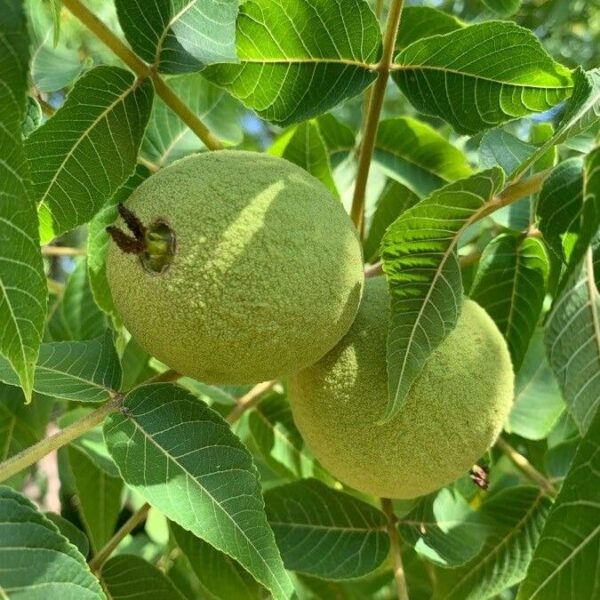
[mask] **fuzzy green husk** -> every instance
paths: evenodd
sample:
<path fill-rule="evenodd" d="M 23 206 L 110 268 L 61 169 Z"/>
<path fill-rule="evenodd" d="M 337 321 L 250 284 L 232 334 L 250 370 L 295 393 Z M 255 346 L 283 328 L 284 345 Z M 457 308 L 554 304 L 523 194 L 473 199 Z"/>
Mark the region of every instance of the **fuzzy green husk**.
<path fill-rule="evenodd" d="M 343 482 L 359 490 L 379 497 L 412 498 L 429 493 L 464 475 L 493 443 L 500 431 L 512 405 L 514 380 L 512 365 L 505 341 L 487 313 L 473 301 L 466 299 L 457 326 L 432 355 L 412 389 L 401 412 L 387 423 L 379 424 L 387 403 L 386 343 L 390 309 L 387 285 L 383 277 L 368 280 L 356 320 L 347 334 L 334 349 L 316 364 L 295 375 L 290 382 L 290 401 L 295 421 L 307 444 L 324 466 Z"/>
<path fill-rule="evenodd" d="M 138 256 L 125 254 L 111 242 L 107 262 L 108 278 L 116 309 L 134 338 L 148 352 L 177 371 L 208 383 L 253 383 L 288 375 L 316 361 L 334 346 L 350 327 L 359 305 L 363 285 L 362 256 L 356 231 L 343 208 L 321 183 L 296 166 L 284 160 L 257 153 L 226 151 L 190 156 L 154 174 L 136 190 L 125 204 L 146 226 L 162 218 L 176 234 L 174 261 L 163 274 L 147 272 Z"/>

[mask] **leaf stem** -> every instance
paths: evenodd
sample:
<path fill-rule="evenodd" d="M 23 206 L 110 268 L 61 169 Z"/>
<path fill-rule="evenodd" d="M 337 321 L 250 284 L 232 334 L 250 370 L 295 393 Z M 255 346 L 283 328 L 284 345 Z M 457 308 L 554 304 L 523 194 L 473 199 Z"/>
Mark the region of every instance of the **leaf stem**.
<path fill-rule="evenodd" d="M 92 572 L 97 573 L 101 570 L 102 566 L 125 537 L 145 519 L 151 507 L 149 503 L 146 503 L 132 515 L 113 536 L 106 544 L 89 562 L 89 567 Z"/>
<path fill-rule="evenodd" d="M 381 503 L 382 508 L 387 517 L 387 527 L 390 540 L 390 549 L 394 564 L 394 575 L 396 583 L 398 600 L 409 600 L 404 569 L 402 561 L 399 538 L 397 528 L 397 518 L 394 512 L 392 501 L 390 499 L 382 498 Z"/>
<path fill-rule="evenodd" d="M 365 122 L 358 163 L 358 168 L 351 213 L 351 217 L 358 230 L 362 233 L 364 229 L 364 216 L 366 189 L 382 109 L 396 42 L 403 6 L 403 0 L 393 0 L 389 11 L 384 39 L 382 58 L 377 68 L 378 76 L 373 87 Z"/>
<path fill-rule="evenodd" d="M 213 150 L 223 149 L 223 145 L 210 131 L 198 117 L 173 91 L 160 76 L 155 68 L 149 66 L 143 61 L 126 45 L 92 12 L 79 0 L 63 0 L 63 5 L 91 31 L 107 46 L 140 78 L 150 78 L 153 82 L 156 92 L 167 105 L 202 141 L 208 149 Z"/>
<path fill-rule="evenodd" d="M 122 395 L 117 395 L 99 408 L 80 419 L 53 435 L 27 448 L 0 464 L 0 482 L 4 481 L 23 470 L 31 466 L 51 452 L 69 443 L 104 421 L 106 417 L 120 407 L 122 400 Z"/>
<path fill-rule="evenodd" d="M 556 497 L 558 492 L 552 482 L 542 474 L 521 454 L 516 450 L 503 438 L 499 437 L 496 444 L 502 451 L 513 463 L 519 470 L 551 497 Z"/>
<path fill-rule="evenodd" d="M 84 256 L 86 253 L 85 249 L 68 247 L 59 246 L 42 246 L 41 251 L 43 256 Z"/>
<path fill-rule="evenodd" d="M 162 383 L 169 382 L 173 382 L 183 377 L 183 375 L 175 370 L 169 369 L 150 378 L 143 383 L 145 384 Z"/>
<path fill-rule="evenodd" d="M 236 405 L 228 415 L 227 414 L 226 421 L 230 424 L 235 423 L 246 411 L 255 406 L 265 393 L 272 389 L 276 382 L 275 380 L 258 384 L 255 386 L 246 394 L 239 399 Z"/>

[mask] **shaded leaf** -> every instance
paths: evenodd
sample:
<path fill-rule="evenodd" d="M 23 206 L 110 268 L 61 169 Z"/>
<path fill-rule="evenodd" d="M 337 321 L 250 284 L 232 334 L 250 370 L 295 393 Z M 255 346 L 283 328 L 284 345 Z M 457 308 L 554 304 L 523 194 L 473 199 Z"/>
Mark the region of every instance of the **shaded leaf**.
<path fill-rule="evenodd" d="M 0 0 L 0 91 L 2 99 L 0 103 L 0 146 L 2 150 L 0 162 L 0 220 L 2 227 L 0 254 L 0 354 L 6 357 L 17 374 L 27 400 L 31 399 L 34 368 L 41 341 L 46 310 L 47 290 L 39 244 L 36 210 L 31 192 L 30 175 L 22 144 L 22 125 L 25 114 L 26 91 L 28 87 L 29 42 L 26 23 L 21 0 Z"/>
<path fill-rule="evenodd" d="M 172 522 L 170 528 L 176 543 L 187 558 L 190 566 L 207 596 L 215 600 L 263 600 L 265 592 L 264 588 L 235 561 L 209 544 Z"/>
<path fill-rule="evenodd" d="M 464 564 L 471 560 L 481 551 L 487 532 L 478 512 L 474 511 L 458 492 L 448 489 L 442 489 L 437 493 L 421 499 L 413 510 L 400 520 L 399 529 L 403 539 L 415 548 L 416 552 L 428 560 L 443 567 L 456 567 Z"/>
<path fill-rule="evenodd" d="M 406 6 L 403 9 L 399 31 L 396 41 L 396 50 L 400 50 L 421 39 L 443 34 L 462 28 L 464 25 L 459 19 L 447 13 L 429 6 Z"/>
<path fill-rule="evenodd" d="M 392 312 L 387 344 L 388 383 L 389 397 L 385 418 L 390 418 L 399 411 L 410 388 L 433 351 L 455 326 L 462 307 L 463 289 L 456 249 L 460 235 L 485 212 L 488 204 L 502 186 L 504 179 L 502 169 L 494 168 L 448 185 L 403 213 L 387 231 L 382 242 L 383 268 L 388 280 L 392 297 Z"/>
<path fill-rule="evenodd" d="M 379 126 L 374 154 L 374 160 L 383 168 L 387 175 L 405 185 L 418 195 L 425 196 L 447 183 L 469 176 L 472 171 L 464 154 L 428 125 L 410 117 L 383 120 Z"/>
<path fill-rule="evenodd" d="M 482 510 L 482 517 L 489 528 L 489 534 L 482 551 L 474 560 L 458 569 L 439 571 L 440 590 L 436 598 L 447 600 L 485 600 L 494 597 L 505 589 L 517 583 L 524 577 L 543 527 L 551 502 L 538 488 L 526 486 L 518 486 L 499 492 L 484 504 Z"/>
<path fill-rule="evenodd" d="M 305 120 L 326 112 L 337 104 L 360 93 L 377 78 L 372 68 L 381 55 L 381 32 L 376 18 L 367 3 L 362 0 L 343 0 L 337 3 L 326 0 L 287 0 L 284 4 L 273 0 L 248 0 L 241 5 L 237 25 L 237 52 L 240 65 L 226 64 L 209 67 L 203 73 L 208 79 L 225 88 L 264 118 L 279 125 L 287 125 Z"/>
<path fill-rule="evenodd" d="M 580 444 L 570 469 L 548 518 L 525 580 L 522 584 L 518 596 L 518 600 L 561 600 L 565 598 L 596 598 L 600 592 L 600 580 L 596 567 L 600 557 L 600 413 L 594 419 L 586 435 Z"/>
<path fill-rule="evenodd" d="M 108 325 L 106 317 L 95 302 L 90 280 L 87 259 L 81 259 L 68 279 L 61 299 L 52 307 L 47 326 L 46 341 L 88 340 L 103 335 Z"/>
<path fill-rule="evenodd" d="M 517 373 L 514 402 L 506 428 L 510 432 L 531 440 L 542 440 L 548 436 L 556 424 L 565 407 L 558 385 L 546 358 L 544 345 L 543 330 L 539 328 L 533 335 L 527 352 L 521 367 Z"/>
<path fill-rule="evenodd" d="M 342 123 L 330 113 L 319 116 L 317 120 L 320 132 L 331 156 L 331 159 L 334 166 L 343 160 L 348 154 L 354 150 L 356 143 L 356 137 L 354 131 L 346 125 Z"/>
<path fill-rule="evenodd" d="M 393 78 L 412 104 L 421 112 L 439 117 L 450 123 L 458 133 L 472 134 L 533 113 L 547 110 L 569 96 L 573 87 L 570 71 L 552 60 L 536 37 L 529 31 L 510 22 L 491 21 L 476 24 L 442 35 L 421 39 L 402 51 L 397 57 Z"/>
<path fill-rule="evenodd" d="M 238 9 L 238 0 L 156 0 L 150 3 L 143 0 L 115 0 L 119 20 L 128 41 L 136 53 L 148 63 L 156 66 L 161 73 L 181 73 L 197 71 L 209 64 L 229 62 L 236 62 L 235 35 L 235 26 Z"/>
<path fill-rule="evenodd" d="M 300 433 L 295 425 L 289 405 L 283 397 L 273 394 L 263 399 L 249 415 L 249 425 L 251 433 L 264 460 L 273 471 L 288 479 L 297 479 L 309 477 L 316 477 L 327 481 L 332 480 L 307 449 Z"/>
<path fill-rule="evenodd" d="M 61 109 L 26 140 L 25 146 L 32 174 L 34 195 L 39 205 L 43 243 L 88 221 L 116 191 L 132 172 L 135 166 L 139 148 L 152 106 L 153 90 L 150 80 L 137 80 L 132 73 L 116 67 L 100 66 L 91 70 L 79 79 Z"/>
<path fill-rule="evenodd" d="M 386 230 L 400 215 L 420 201 L 420 197 L 403 185 L 394 181 L 390 180 L 386 185 L 380 197 L 370 226 L 368 235 L 364 243 L 364 255 L 367 262 L 372 263 L 376 262 L 380 254 L 381 243 Z"/>
<path fill-rule="evenodd" d="M 250 455 L 222 418 L 185 390 L 173 384 L 151 384 L 135 388 L 124 400 L 124 412 L 109 416 L 103 427 L 108 448 L 125 482 L 170 519 L 240 562 L 254 577 L 272 591 L 275 598 L 289 598 L 292 590 L 265 516 L 258 477 Z"/>
<path fill-rule="evenodd" d="M 592 251 L 589 250 L 579 270 L 574 272 L 562 293 L 556 300 L 546 324 L 546 346 L 549 361 L 559 384 L 569 411 L 582 434 L 586 434 L 600 403 L 600 295 L 594 271 L 595 263 Z"/>
<path fill-rule="evenodd" d="M 370 505 L 347 494 L 332 489 L 315 479 L 307 479 L 271 489 L 265 495 L 267 517 L 273 530 L 285 564 L 288 569 L 332 580 L 358 578 L 374 570 L 385 560 L 389 552 L 389 540 L 386 517 L 382 512 Z"/>
<path fill-rule="evenodd" d="M 120 364 L 112 340 L 112 333 L 107 331 L 103 337 L 83 342 L 55 342 L 42 344 L 38 363 L 36 367 L 33 388 L 37 392 L 62 399 L 83 402 L 102 402 L 119 389 L 121 378 Z M 19 385 L 18 379 L 4 359 L 0 359 L 0 380 L 12 385 Z"/>
<path fill-rule="evenodd" d="M 536 211 L 539 221 L 539 228 L 542 232 L 550 250 L 554 252 L 557 257 L 566 263 L 568 259 L 569 250 L 572 246 L 572 239 L 578 234 L 580 227 L 580 218 L 583 200 L 583 164 L 579 158 L 573 158 L 560 163 L 545 181 L 540 193 Z"/>
<path fill-rule="evenodd" d="M 485 133 L 482 138 L 479 149 L 479 160 L 481 168 L 489 168 L 496 165 L 502 167 L 506 174 L 509 175 L 516 171 L 521 164 L 536 152 L 537 148 L 532 144 L 522 141 L 517 137 L 501 128 L 496 128 Z"/>
<path fill-rule="evenodd" d="M 546 291 L 546 286 L 550 268 L 549 258 L 543 241 L 534 237 L 527 237 L 506 234 L 495 237 L 486 247 L 480 261 L 478 271 L 470 293 L 471 298 L 480 304 L 492 318 L 507 341 L 515 371 L 520 369 L 532 336 L 539 320 Z"/>
<path fill-rule="evenodd" d="M 285 145 L 278 148 L 277 155 L 301 167 L 324 184 L 335 197 L 339 195 L 333 179 L 332 170 L 328 149 L 320 132 L 319 126 L 316 121 L 308 121 L 297 126 L 285 141 Z"/>
<path fill-rule="evenodd" d="M 77 493 L 77 508 L 88 535 L 93 554 L 101 549 L 110 539 L 114 533 L 121 507 L 121 494 L 123 487 L 123 481 L 119 478 L 110 477 L 103 471 L 85 454 L 73 447 L 69 447 L 69 460 Z"/>
<path fill-rule="evenodd" d="M 217 138 L 230 145 L 237 145 L 243 141 L 243 132 L 241 120 L 244 109 L 241 104 L 230 96 L 223 90 L 212 84 L 200 75 L 187 75 L 168 79 L 169 86 L 186 105 L 195 113 Z M 201 140 L 162 100 L 156 99 L 141 149 L 141 156 L 159 169 L 174 161 L 190 154 L 206 149 Z"/>
<path fill-rule="evenodd" d="M 0 568 L 0 588 L 5 596 L 15 600 L 47 600 L 51 598 L 61 598 L 61 600 L 102 600 L 106 598 L 99 583 L 89 570 L 84 558 L 70 542 L 62 535 L 54 524 L 35 509 L 34 505 L 22 495 L 4 486 L 0 486 Z"/>
<path fill-rule="evenodd" d="M 184 597 L 162 571 L 142 558 L 134 555 L 125 554 L 113 557 L 102 566 L 101 578 L 111 600 L 130 600 L 138 596 L 142 597 L 146 600 L 184 600 Z"/>
<path fill-rule="evenodd" d="M 62 535 L 68 539 L 68 541 L 76 547 L 83 557 L 87 557 L 89 553 L 89 542 L 86 534 L 67 519 L 56 513 L 47 512 L 43 515 L 54 524 Z"/>

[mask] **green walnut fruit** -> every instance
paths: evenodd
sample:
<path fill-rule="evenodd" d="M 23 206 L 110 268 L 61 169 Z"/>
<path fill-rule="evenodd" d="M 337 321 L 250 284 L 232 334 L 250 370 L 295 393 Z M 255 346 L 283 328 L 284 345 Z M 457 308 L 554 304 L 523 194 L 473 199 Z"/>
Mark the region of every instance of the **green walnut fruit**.
<path fill-rule="evenodd" d="M 492 320 L 478 304 L 466 299 L 457 326 L 435 351 L 411 389 L 404 406 L 397 415 L 387 422 L 381 423 L 387 403 L 386 342 L 390 309 L 390 300 L 385 278 L 368 279 L 359 313 L 350 330 L 337 346 L 317 363 L 292 377 L 290 383 L 290 401 L 295 421 L 307 444 L 324 466 L 342 482 L 364 492 L 380 497 L 411 498 L 427 494 L 466 474 L 496 439 L 510 410 L 513 398 L 514 375 L 506 343 Z"/>
<path fill-rule="evenodd" d="M 147 352 L 181 373 L 208 383 L 254 383 L 288 375 L 315 362 L 331 349 L 348 330 L 358 310 L 364 281 L 361 249 L 357 234 L 343 207 L 320 182 L 290 162 L 262 154 L 237 151 L 223 151 L 191 156 L 166 167 L 142 183 L 120 210 L 123 220 L 109 230 L 113 239 L 107 256 L 107 275 L 116 310 L 133 337 Z"/>

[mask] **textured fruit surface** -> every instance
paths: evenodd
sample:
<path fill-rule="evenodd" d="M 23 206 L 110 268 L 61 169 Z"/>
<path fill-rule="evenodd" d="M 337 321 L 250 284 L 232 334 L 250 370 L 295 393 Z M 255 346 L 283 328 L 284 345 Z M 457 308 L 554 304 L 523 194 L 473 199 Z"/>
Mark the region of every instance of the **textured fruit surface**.
<path fill-rule="evenodd" d="M 386 344 L 390 301 L 385 278 L 368 279 L 364 296 L 355 322 L 340 343 L 317 363 L 292 377 L 290 383 L 290 401 L 295 421 L 307 444 L 326 468 L 341 481 L 359 490 L 379 497 L 410 498 L 429 493 L 466 474 L 498 436 L 512 404 L 514 379 L 510 356 L 504 340 L 491 319 L 479 305 L 466 299 L 457 326 L 432 355 L 412 389 L 401 412 L 388 422 L 378 425 L 387 403 Z"/>
<path fill-rule="evenodd" d="M 116 308 L 133 337 L 148 352 L 177 371 L 208 383 L 252 383 L 288 375 L 313 363 L 331 349 L 348 330 L 358 309 L 363 285 L 362 256 L 357 234 L 342 206 L 320 182 L 295 165 L 281 159 L 257 153 L 226 151 L 190 156 L 154 174 L 135 191 L 125 205 L 146 225 L 163 219 L 176 235 L 175 257 L 165 273 L 148 273 L 137 256 L 124 253 L 111 242 L 107 262 L 108 277 Z"/>

